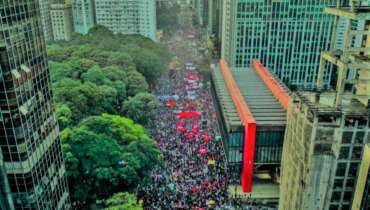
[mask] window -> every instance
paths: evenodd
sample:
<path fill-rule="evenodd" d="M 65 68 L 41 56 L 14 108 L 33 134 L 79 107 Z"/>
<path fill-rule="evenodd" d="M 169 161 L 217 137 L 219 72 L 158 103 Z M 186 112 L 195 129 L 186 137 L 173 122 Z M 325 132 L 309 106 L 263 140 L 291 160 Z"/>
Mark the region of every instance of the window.
<path fill-rule="evenodd" d="M 349 155 L 349 147 L 341 147 L 339 157 L 339 159 L 348 159 Z"/>
<path fill-rule="evenodd" d="M 351 143 L 353 132 L 343 132 L 342 141 L 342 143 L 347 144 Z"/>
<path fill-rule="evenodd" d="M 336 176 L 344 176 L 346 171 L 346 165 L 348 164 L 344 163 L 338 163 L 337 165 Z"/>
<path fill-rule="evenodd" d="M 347 179 L 346 185 L 346 189 L 349 190 L 355 189 L 354 188 L 354 184 L 355 186 L 354 179 Z"/>
<path fill-rule="evenodd" d="M 339 208 L 339 206 L 337 205 L 330 205 L 329 210 L 338 210 Z"/>
<path fill-rule="evenodd" d="M 362 144 L 364 140 L 364 137 L 365 133 L 363 132 L 357 132 L 355 138 L 355 143 L 360 144 Z"/>
<path fill-rule="evenodd" d="M 343 205 L 341 209 L 342 210 L 350 210 L 350 206 L 348 205 Z"/>
<path fill-rule="evenodd" d="M 342 179 L 335 179 L 334 182 L 334 190 L 341 190 L 342 189 L 344 180 Z"/>
<path fill-rule="evenodd" d="M 354 147 L 353 148 L 352 155 L 352 159 L 359 160 L 357 159 L 361 159 L 362 151 L 362 146 L 356 146 Z"/>
<path fill-rule="evenodd" d="M 348 176 L 356 177 L 357 173 L 357 170 L 359 166 L 359 163 L 351 163 L 349 169 Z"/>
<path fill-rule="evenodd" d="M 333 192 L 332 195 L 331 202 L 339 202 L 341 197 L 341 192 Z"/>

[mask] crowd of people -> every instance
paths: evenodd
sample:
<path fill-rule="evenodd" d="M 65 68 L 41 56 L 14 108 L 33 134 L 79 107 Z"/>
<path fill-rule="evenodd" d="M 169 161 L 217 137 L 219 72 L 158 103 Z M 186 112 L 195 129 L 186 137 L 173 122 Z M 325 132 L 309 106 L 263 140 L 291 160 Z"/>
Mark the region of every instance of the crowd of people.
<path fill-rule="evenodd" d="M 222 147 L 222 142 L 218 136 L 218 132 L 215 111 L 208 84 L 203 81 L 202 76 L 190 68 L 186 68 L 185 70 L 171 71 L 161 81 L 155 90 L 156 95 L 161 99 L 162 105 L 154 114 L 154 119 L 151 124 L 150 134 L 152 138 L 156 140 L 157 144 L 162 151 L 164 156 L 164 165 L 158 167 L 152 171 L 150 184 L 144 190 L 144 208 L 149 210 L 166 209 L 189 209 L 194 210 L 217 209 L 225 209 L 228 202 L 227 193 L 227 184 L 228 180 L 226 170 L 225 156 Z"/>

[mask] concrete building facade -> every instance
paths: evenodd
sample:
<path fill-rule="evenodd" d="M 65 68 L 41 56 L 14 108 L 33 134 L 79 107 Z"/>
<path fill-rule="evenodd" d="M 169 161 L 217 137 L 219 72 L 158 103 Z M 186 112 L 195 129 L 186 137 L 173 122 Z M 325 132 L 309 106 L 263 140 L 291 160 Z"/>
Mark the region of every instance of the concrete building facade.
<path fill-rule="evenodd" d="M 66 179 L 64 161 L 62 155 L 57 120 L 54 112 L 47 58 L 41 18 L 38 0 L 19 0 L 15 1 L 1 0 L 0 5 L 1 18 L 0 23 L 0 155 L 0 208 L 8 210 L 18 209 L 24 210 L 54 209 L 58 210 L 70 209 L 69 196 Z"/>
<path fill-rule="evenodd" d="M 52 3 L 50 7 L 50 14 L 52 26 L 53 34 L 53 40 L 57 41 L 60 40 L 66 40 L 66 41 L 70 40 L 73 32 L 73 23 L 72 10 L 72 6 L 70 0 L 63 0 L 58 3 Z"/>
<path fill-rule="evenodd" d="M 100 0 L 95 2 L 96 24 L 102 25 L 106 27 L 115 33 L 130 34 L 139 34 L 149 38 L 155 41 L 157 40 L 156 35 L 156 2 L 152 0 Z"/>
<path fill-rule="evenodd" d="M 339 109 L 335 107 L 334 102 L 335 95 L 330 93 L 322 93 L 319 99 L 317 93 L 307 92 L 298 92 L 293 98 L 293 102 L 288 110 L 288 114 L 286 134 L 284 141 L 282 160 L 279 209 L 298 209 L 306 210 L 311 209 L 334 210 L 350 210 L 358 178 L 358 172 L 362 157 L 362 153 L 364 145 L 369 142 L 370 134 L 370 127 L 369 122 L 370 116 L 365 107 L 358 103 L 352 103 L 349 98 L 344 98 L 343 103 L 343 108 Z"/>
<path fill-rule="evenodd" d="M 368 143 L 364 148 L 362 161 L 361 162 L 360 169 L 358 174 L 358 178 L 356 186 L 356 188 L 352 205 L 352 210 L 363 210 L 370 209 L 370 143 Z"/>
<path fill-rule="evenodd" d="M 368 143 L 370 143 L 370 60 L 369 56 L 370 48 L 369 34 L 370 26 L 370 8 L 361 6 L 361 1 L 351 1 L 351 7 L 325 7 L 325 12 L 335 17 L 334 26 L 338 24 L 341 18 L 346 18 L 348 23 L 343 41 L 344 45 L 342 49 L 338 49 L 336 45 L 336 30 L 332 36 L 332 45 L 329 51 L 322 52 L 320 62 L 316 90 L 311 92 L 300 91 L 295 94 L 288 112 L 286 135 L 284 140 L 281 179 L 279 209 L 311 209 L 334 210 L 349 210 L 353 205 L 358 206 L 362 205 L 367 206 L 369 204 L 359 204 L 360 190 L 368 197 L 368 191 L 364 190 L 367 175 L 366 162 L 368 155 L 365 151 Z M 325 91 L 323 78 L 327 70 L 326 65 L 332 65 L 337 77 L 332 91 Z M 356 70 L 355 88 L 349 90 L 345 88 L 347 81 L 347 74 L 351 70 Z M 362 28 L 358 27 L 358 21 L 364 21 L 366 25 Z M 362 40 L 361 45 L 357 47 L 356 39 Z M 357 198 L 353 199 L 356 191 Z"/>
<path fill-rule="evenodd" d="M 309 0 L 297 1 L 293 0 L 281 1 L 230 0 L 223 0 L 222 46 L 221 55 L 233 67 L 245 67 L 249 66 L 252 59 L 258 59 L 279 77 L 285 84 L 297 85 L 307 87 L 313 87 L 316 80 L 318 65 L 321 51 L 329 49 L 331 34 L 331 30 L 334 20 L 332 16 L 323 13 L 325 6 L 336 4 L 337 0 Z M 331 74 L 329 70 L 325 76 L 325 81 L 329 82 Z"/>
<path fill-rule="evenodd" d="M 94 1 L 92 0 L 74 0 L 72 1 L 73 21 L 74 27 L 74 31 L 81 34 L 87 34 L 90 28 L 92 28 L 95 24 L 95 15 L 94 8 L 95 10 Z"/>

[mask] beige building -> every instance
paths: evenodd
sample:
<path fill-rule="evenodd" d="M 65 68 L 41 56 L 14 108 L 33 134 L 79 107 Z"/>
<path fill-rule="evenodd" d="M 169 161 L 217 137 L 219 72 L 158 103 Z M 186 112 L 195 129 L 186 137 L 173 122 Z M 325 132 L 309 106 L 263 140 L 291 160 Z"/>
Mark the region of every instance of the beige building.
<path fill-rule="evenodd" d="M 361 210 L 370 209 L 370 144 L 367 144 L 364 149 L 363 156 L 360 167 L 360 171 L 359 171 L 354 198 L 352 205 L 352 210 Z"/>
<path fill-rule="evenodd" d="M 344 47 L 339 47 L 335 42 L 337 34 L 334 30 L 330 51 L 322 52 L 316 87 L 318 91 L 296 91 L 288 111 L 286 134 L 284 141 L 282 161 L 279 209 L 284 210 L 290 209 L 301 210 L 348 210 L 352 207 L 356 209 L 365 210 L 369 209 L 369 164 L 368 143 L 370 143 L 370 94 L 367 90 L 369 86 L 370 59 L 368 55 L 370 48 L 366 41 L 369 37 L 370 17 L 370 8 L 359 5 L 360 1 L 351 1 L 351 7 L 325 7 L 325 12 L 335 17 L 334 28 L 341 17 L 349 20 L 343 40 Z M 337 75 L 336 83 L 329 92 L 324 89 L 323 78 L 326 70 L 325 65 L 333 65 Z M 355 70 L 358 75 L 355 79 L 353 89 L 345 88 L 348 83 L 346 76 L 349 70 Z M 361 28 L 356 24 L 360 21 L 365 21 L 365 25 Z M 356 37 L 362 40 L 360 48 L 355 41 Z"/>
<path fill-rule="evenodd" d="M 57 41 L 60 40 L 70 40 L 71 36 L 73 32 L 73 23 L 72 10 L 72 6 L 70 0 L 64 0 L 66 1 L 62 1 L 59 3 L 52 3 L 50 7 L 50 13 L 52 26 L 53 34 L 53 40 Z"/>

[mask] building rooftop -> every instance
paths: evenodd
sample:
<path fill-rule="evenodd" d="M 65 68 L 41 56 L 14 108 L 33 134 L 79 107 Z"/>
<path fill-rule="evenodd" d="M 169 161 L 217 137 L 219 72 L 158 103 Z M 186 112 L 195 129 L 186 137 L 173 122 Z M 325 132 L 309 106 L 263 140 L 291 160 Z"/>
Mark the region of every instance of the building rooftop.
<path fill-rule="evenodd" d="M 268 88 L 261 79 L 258 75 L 255 70 L 251 69 L 244 70 L 233 70 L 232 73 L 235 80 L 244 98 L 258 125 L 285 125 L 286 121 L 286 111 Z"/>
<path fill-rule="evenodd" d="M 244 99 L 258 126 L 285 126 L 286 122 L 286 111 L 282 104 L 278 100 L 273 93 L 261 78 L 259 74 L 252 68 L 243 69 L 237 68 L 239 69 L 231 69 L 232 75 Z M 218 66 L 213 72 L 213 81 L 215 86 L 216 94 L 222 110 L 226 126 L 228 130 L 241 129 L 243 125 L 238 112 L 227 87 L 222 74 Z"/>
<path fill-rule="evenodd" d="M 222 112 L 222 116 L 224 117 L 225 124 L 227 128 L 228 131 L 233 130 L 237 130 L 242 129 L 242 123 L 238 113 L 231 97 L 229 93 L 221 73 L 218 69 L 220 67 L 217 67 L 213 72 L 213 80 L 217 97 L 221 107 L 220 108 Z"/>
<path fill-rule="evenodd" d="M 325 12 L 330 14 L 338 16 L 342 16 L 350 19 L 357 20 L 370 19 L 370 7 L 360 6 L 362 7 L 355 7 L 352 11 L 352 8 L 350 7 L 339 7 L 341 8 L 334 7 L 329 7 L 325 8 Z"/>
<path fill-rule="evenodd" d="M 322 111 L 331 112 L 336 112 L 340 113 L 344 112 L 345 114 L 358 115 L 370 115 L 370 109 L 368 109 L 361 103 L 355 99 L 355 95 L 350 93 L 344 93 L 343 96 L 341 106 L 336 109 L 335 104 L 336 93 L 333 91 L 326 91 L 319 94 L 319 98 L 317 92 L 307 91 L 300 91 L 295 94 L 306 101 L 306 103 L 310 105 L 310 108 L 322 112 Z"/>

